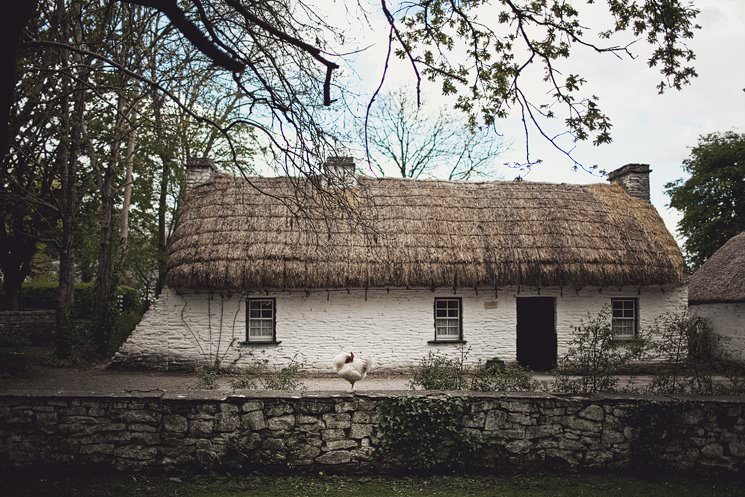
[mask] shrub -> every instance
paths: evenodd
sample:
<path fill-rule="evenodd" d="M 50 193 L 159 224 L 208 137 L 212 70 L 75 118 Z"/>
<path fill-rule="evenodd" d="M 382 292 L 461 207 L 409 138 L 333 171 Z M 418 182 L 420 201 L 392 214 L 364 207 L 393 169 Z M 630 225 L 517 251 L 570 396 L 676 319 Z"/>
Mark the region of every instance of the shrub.
<path fill-rule="evenodd" d="M 473 375 L 471 382 L 471 389 L 478 391 L 497 391 L 504 392 L 527 391 L 533 391 L 538 387 L 537 382 L 533 380 L 529 371 L 525 368 L 519 365 L 506 366 L 501 360 L 497 362 L 493 360 L 478 368 Z"/>
<path fill-rule="evenodd" d="M 116 352 L 126 340 L 140 321 L 142 317 L 142 313 L 138 310 L 127 310 L 115 317 L 112 326 L 112 331 L 109 345 L 111 354 L 112 353 Z"/>
<path fill-rule="evenodd" d="M 19 293 L 19 307 L 27 309 L 55 309 L 56 303 L 58 282 L 50 282 L 42 281 L 24 284 Z M 73 307 L 73 318 L 78 319 L 91 319 L 95 301 L 95 288 L 93 283 L 76 283 Z M 123 307 L 121 312 L 140 311 L 142 306 L 139 294 L 135 289 L 121 285 L 117 290 L 117 294 L 121 296 Z"/>
<path fill-rule="evenodd" d="M 467 384 L 468 372 L 464 364 L 467 354 L 461 346 L 461 353 L 459 358 L 450 358 L 440 353 L 430 352 L 426 357 L 422 358 L 419 364 L 412 369 L 411 373 L 412 377 L 409 384 L 412 389 L 419 387 L 426 390 L 460 390 L 465 389 Z"/>
<path fill-rule="evenodd" d="M 575 328 L 571 345 L 566 355 L 560 359 L 558 371 L 554 384 L 554 389 L 560 392 L 585 394 L 590 393 L 615 391 L 618 381 L 616 375 L 634 359 L 641 356 L 645 348 L 643 338 L 630 342 L 620 342 L 613 337 L 610 310 L 606 305 L 596 317 L 590 317 Z"/>
<path fill-rule="evenodd" d="M 302 374 L 303 363 L 297 361 L 297 355 L 291 359 L 289 365 L 281 368 L 278 372 L 267 372 L 262 379 L 263 387 L 269 390 L 276 390 L 291 391 L 306 390 L 300 378 Z"/>
<path fill-rule="evenodd" d="M 720 350 L 720 339 L 714 332 L 709 322 L 684 310 L 677 313 L 668 313 L 658 317 L 654 322 L 649 332 L 652 352 L 659 358 L 667 362 L 670 368 L 669 373 L 656 375 L 648 388 L 655 393 L 671 394 L 682 393 L 707 394 L 715 393 L 716 389 L 711 374 L 722 354 Z"/>
<path fill-rule="evenodd" d="M 462 468 L 478 459 L 475 455 L 477 450 L 481 448 L 484 442 L 481 437 L 467 433 L 464 429 L 464 419 L 468 406 L 463 398 L 394 397 L 383 401 L 380 408 L 380 425 L 382 436 L 377 456 L 390 466 L 411 471 L 428 472 L 438 470 L 454 470 Z"/>

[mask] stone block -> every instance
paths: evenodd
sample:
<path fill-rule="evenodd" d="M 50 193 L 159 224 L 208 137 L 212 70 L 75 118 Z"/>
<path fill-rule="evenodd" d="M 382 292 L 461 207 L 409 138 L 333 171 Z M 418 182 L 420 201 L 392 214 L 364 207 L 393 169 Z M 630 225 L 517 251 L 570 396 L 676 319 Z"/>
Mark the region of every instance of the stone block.
<path fill-rule="evenodd" d="M 292 415 L 287 415 L 283 416 L 275 417 L 269 419 L 267 425 L 270 430 L 279 431 L 292 431 L 295 425 L 295 417 Z"/>
<path fill-rule="evenodd" d="M 345 431 L 342 429 L 324 429 L 322 432 L 322 439 L 325 441 L 338 440 L 345 439 L 346 437 Z"/>
<path fill-rule="evenodd" d="M 704 446 L 701 450 L 701 454 L 706 457 L 711 458 L 718 458 L 723 456 L 724 450 L 723 446 L 717 443 L 711 443 Z"/>
<path fill-rule="evenodd" d="M 190 420 L 190 433 L 197 435 L 208 435 L 212 434 L 214 427 L 214 421 L 210 420 Z"/>
<path fill-rule="evenodd" d="M 263 402 L 259 401 L 247 401 L 242 404 L 241 409 L 244 412 L 249 412 L 258 411 L 263 409 Z"/>
<path fill-rule="evenodd" d="M 336 440 L 334 441 L 330 441 L 325 444 L 324 449 L 328 451 L 332 451 L 334 450 L 354 448 L 358 447 L 358 442 L 355 440 Z"/>
<path fill-rule="evenodd" d="M 163 429 L 168 432 L 185 433 L 188 427 L 188 423 L 186 418 L 182 416 L 176 415 L 167 415 L 163 417 Z"/>
<path fill-rule="evenodd" d="M 354 439 L 360 439 L 368 437 L 372 435 L 373 431 L 373 425 L 367 424 L 352 424 L 351 428 L 349 432 L 349 438 Z"/>
<path fill-rule="evenodd" d="M 602 407 L 598 405 L 593 404 L 580 411 L 578 414 L 578 417 L 594 421 L 602 421 L 604 417 L 604 411 Z"/>
<path fill-rule="evenodd" d="M 262 430 L 267 428 L 267 426 L 263 412 L 259 410 L 255 410 L 241 416 L 241 423 L 244 429 L 248 429 L 253 431 L 257 431 Z"/>
<path fill-rule="evenodd" d="M 340 413 L 338 414 L 324 414 L 322 418 L 327 428 L 339 429 L 348 428 L 351 426 L 351 416 L 346 413 Z"/>
<path fill-rule="evenodd" d="M 217 414 L 215 418 L 216 424 L 216 430 L 219 432 L 231 432 L 237 430 L 241 424 L 241 420 L 239 416 L 235 413 L 231 412 L 222 412 L 222 411 Z"/>
<path fill-rule="evenodd" d="M 351 462 L 352 458 L 351 452 L 344 450 L 340 450 L 338 451 L 328 452 L 316 458 L 315 462 L 319 464 L 330 465 L 334 465 L 343 464 Z"/>
<path fill-rule="evenodd" d="M 270 417 L 275 416 L 282 416 L 286 414 L 290 414 L 294 413 L 293 408 L 290 404 L 284 403 L 280 403 L 265 407 L 267 408 L 265 410 L 266 415 Z"/>
<path fill-rule="evenodd" d="M 488 411 L 485 421 L 484 428 L 485 431 L 497 431 L 503 429 L 505 424 L 507 420 L 507 413 L 496 409 L 494 410 Z"/>

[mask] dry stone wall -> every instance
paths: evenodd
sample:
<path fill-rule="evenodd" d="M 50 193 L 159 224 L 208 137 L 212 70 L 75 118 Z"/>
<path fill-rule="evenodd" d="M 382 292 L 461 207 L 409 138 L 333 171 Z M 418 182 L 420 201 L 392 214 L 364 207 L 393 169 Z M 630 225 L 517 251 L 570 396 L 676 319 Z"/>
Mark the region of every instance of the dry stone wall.
<path fill-rule="evenodd" d="M 0 467 L 72 465 L 76 467 L 97 466 L 119 470 L 180 471 L 223 467 L 238 470 L 322 470 L 334 472 L 375 473 L 392 469 L 376 452 L 383 436 L 380 420 L 381 405 L 397 395 L 414 395 L 449 401 L 447 394 L 423 393 L 336 394 L 326 393 L 286 394 L 275 393 L 222 396 L 203 391 L 184 394 L 86 395 L 64 394 L 0 394 Z M 716 400 L 622 397 L 572 398 L 541 395 L 458 394 L 467 407 L 463 428 L 492 441 L 468 465 L 488 472 L 532 466 L 578 470 L 625 470 L 633 468 L 718 471 L 743 475 L 745 471 L 745 399 L 720 399 Z"/>
<path fill-rule="evenodd" d="M 0 312 L 0 342 L 23 343 L 41 344 L 49 342 L 53 339 L 55 327 L 55 311 L 51 310 L 24 310 L 22 311 L 4 311 Z"/>

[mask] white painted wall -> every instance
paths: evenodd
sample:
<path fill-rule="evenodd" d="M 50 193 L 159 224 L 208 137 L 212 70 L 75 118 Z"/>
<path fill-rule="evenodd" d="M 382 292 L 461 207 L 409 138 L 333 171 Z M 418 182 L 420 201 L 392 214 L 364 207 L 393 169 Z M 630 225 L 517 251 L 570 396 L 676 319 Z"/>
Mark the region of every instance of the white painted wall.
<path fill-rule="evenodd" d="M 721 345 L 728 357 L 734 360 L 745 361 L 745 303 L 721 303 L 717 304 L 699 304 L 690 306 L 691 313 L 707 319 L 711 322 L 712 326 L 717 334 L 723 338 Z"/>
<path fill-rule="evenodd" d="M 431 350 L 457 357 L 461 352 L 460 345 L 428 345 L 434 337 L 433 301 L 435 297 L 460 296 L 463 300 L 463 331 L 469 363 L 474 364 L 496 356 L 507 361 L 516 360 L 516 288 L 502 288 L 495 297 L 494 290 L 477 291 L 383 290 L 280 292 L 269 295 L 276 298 L 276 334 L 279 345 L 244 346 L 238 343 L 245 341 L 245 295 L 232 294 L 180 293 L 165 288 L 160 298 L 151 308 L 115 357 L 115 361 L 133 365 L 174 369 L 210 362 L 219 356 L 223 365 L 243 366 L 258 358 L 277 366 L 286 364 L 295 356 L 309 368 L 318 371 L 330 371 L 330 361 L 339 351 L 352 351 L 373 358 L 377 370 L 406 368 L 415 364 Z M 596 314 L 615 297 L 637 297 L 639 301 L 640 327 L 648 326 L 659 314 L 681 310 L 687 303 L 687 287 L 681 286 L 615 290 L 588 288 L 579 290 L 541 289 L 540 296 L 556 296 L 556 316 L 559 357 L 565 352 L 571 340 L 573 328 L 590 315 Z M 518 296 L 537 296 L 539 292 L 522 289 Z M 267 294 L 251 294 L 257 297 Z"/>

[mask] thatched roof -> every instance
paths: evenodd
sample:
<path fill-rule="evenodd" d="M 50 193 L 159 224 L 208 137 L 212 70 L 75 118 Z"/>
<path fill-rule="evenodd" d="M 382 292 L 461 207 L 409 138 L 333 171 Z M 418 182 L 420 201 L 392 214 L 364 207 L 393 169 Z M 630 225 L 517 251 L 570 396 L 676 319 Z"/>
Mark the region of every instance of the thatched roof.
<path fill-rule="evenodd" d="M 260 289 L 302 289 L 407 287 L 490 288 L 509 285 L 554 286 L 614 286 L 676 283 L 682 281 L 682 254 L 651 203 L 630 197 L 620 186 L 612 184 L 575 185 L 522 182 L 459 182 L 357 177 L 357 186 L 349 192 L 358 213 L 374 229 L 374 233 L 356 228 L 340 210 L 312 214 L 309 222 L 293 216 L 281 197 L 294 197 L 291 178 L 249 178 L 253 188 L 245 179 L 214 173 L 212 181 L 188 190 L 173 237 L 167 281 L 174 288 L 255 290 Z M 315 233 L 309 226 L 322 227 Z"/>
<path fill-rule="evenodd" d="M 689 284 L 689 304 L 739 302 L 745 302 L 745 231 L 730 239 L 712 255 L 710 259 L 691 276 Z"/>

